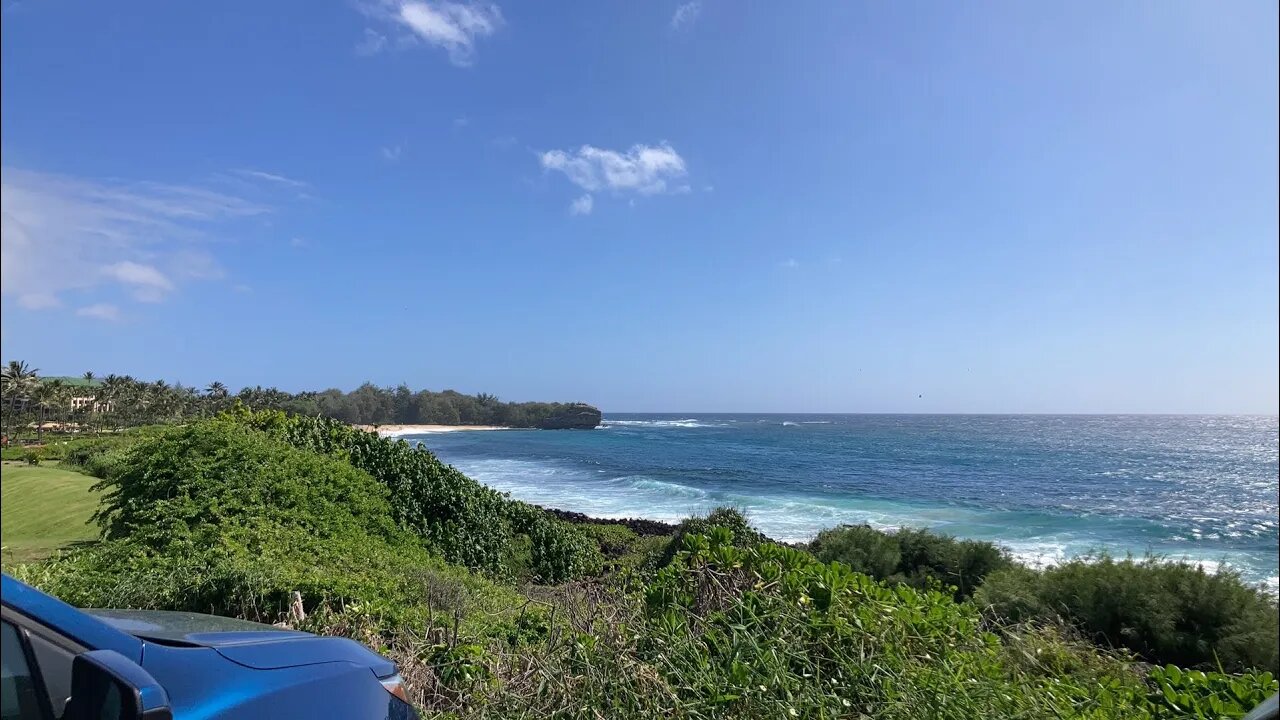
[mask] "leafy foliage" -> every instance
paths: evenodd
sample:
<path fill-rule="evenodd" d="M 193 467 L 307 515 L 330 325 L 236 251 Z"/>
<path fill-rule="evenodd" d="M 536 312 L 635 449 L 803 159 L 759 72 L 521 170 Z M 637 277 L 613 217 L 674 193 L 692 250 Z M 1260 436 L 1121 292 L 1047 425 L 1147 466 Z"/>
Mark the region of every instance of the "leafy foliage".
<path fill-rule="evenodd" d="M 992 574 L 975 595 L 975 601 L 1007 621 L 1066 621 L 1097 641 L 1131 649 L 1149 662 L 1207 669 L 1220 667 L 1230 671 L 1257 669 L 1276 672 L 1280 644 L 1276 601 L 1244 583 L 1237 574 L 1226 569 L 1210 574 L 1197 565 L 1180 562 L 1163 562 L 1155 558 L 1117 560 L 1103 555 L 1096 558 L 1078 559 L 1038 572 L 1017 566 Z"/>
<path fill-rule="evenodd" d="M 1153 668 L 1150 678 L 1153 688 L 1149 696 L 1153 709 L 1153 716 L 1157 718 L 1194 718 L 1207 720 L 1228 717 L 1241 717 L 1259 705 L 1276 691 L 1277 683 L 1270 672 L 1232 676 L 1195 670 L 1184 671 L 1173 665 Z"/>
<path fill-rule="evenodd" d="M 954 587 L 957 599 L 969 598 L 990 572 L 1013 565 L 1006 553 L 992 543 L 972 540 L 962 540 L 921 529 L 903 529 L 890 533 L 884 533 L 864 525 L 838 527 L 821 532 L 810 545 L 810 550 L 822 561 L 838 560 L 876 578 L 923 588 L 935 582 Z"/>
<path fill-rule="evenodd" d="M 388 487 L 392 516 L 402 525 L 418 533 L 451 562 L 496 573 L 510 573 L 511 546 L 517 534 L 530 538 L 531 567 L 537 581 L 556 582 L 596 572 L 600 566 L 600 557 L 593 543 L 575 528 L 530 505 L 516 501 L 473 480 L 440 461 L 425 448 L 414 447 L 401 440 L 389 440 L 328 418 L 288 415 L 278 411 L 252 411 L 242 408 L 230 414 L 239 422 L 267 432 L 300 449 L 342 459 L 373 476 Z"/>
<path fill-rule="evenodd" d="M 389 538 L 397 532 L 387 499 L 387 489 L 347 463 L 299 450 L 229 420 L 210 420 L 178 428 L 129 449 L 118 470 L 94 487 L 105 492 L 96 520 L 101 524 L 103 539 L 125 539 L 158 550 L 175 543 L 209 544 L 243 535 L 257 539 L 277 529 L 312 538 L 317 543 L 358 532 Z"/>
<path fill-rule="evenodd" d="M 707 534 L 714 528 L 722 528 L 729 533 L 732 543 L 741 546 L 751 546 L 765 540 L 765 536 L 751 526 L 745 515 L 740 509 L 729 506 L 720 506 L 703 515 L 696 515 L 685 519 L 678 527 L 676 532 L 667 543 L 658 562 L 658 567 L 664 567 L 669 564 L 679 551 L 683 549 L 686 536 Z"/>
<path fill-rule="evenodd" d="M 336 389 L 292 395 L 261 388 L 246 388 L 236 397 L 253 409 L 278 409 L 309 416 L 320 415 L 356 424 L 413 423 L 456 425 L 487 425 L 534 428 L 547 427 L 593 427 L 599 423 L 600 413 L 596 408 L 579 403 L 502 402 L 495 396 L 487 394 L 467 395 L 451 390 L 436 392 L 426 390 L 414 391 L 405 386 L 383 388 L 367 382 L 348 394 Z"/>

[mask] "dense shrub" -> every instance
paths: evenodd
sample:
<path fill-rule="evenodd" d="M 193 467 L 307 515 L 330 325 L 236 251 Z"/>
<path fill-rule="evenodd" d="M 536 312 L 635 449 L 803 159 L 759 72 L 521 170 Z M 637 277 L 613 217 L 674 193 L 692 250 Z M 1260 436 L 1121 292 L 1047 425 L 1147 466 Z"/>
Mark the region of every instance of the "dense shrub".
<path fill-rule="evenodd" d="M 85 474 L 104 479 L 110 477 L 120 466 L 129 448 L 138 442 L 139 438 L 131 436 L 116 437 L 92 440 L 77 443 L 65 449 L 62 461 L 65 465 L 75 468 Z"/>
<path fill-rule="evenodd" d="M 749 547 L 765 540 L 765 536 L 751 526 L 744 513 L 739 509 L 728 506 L 720 506 L 703 515 L 694 515 L 681 522 L 675 533 L 667 543 L 657 564 L 661 567 L 665 567 L 683 547 L 685 537 L 691 535 L 707 535 L 713 528 L 720 527 L 728 531 L 733 544 L 744 547 Z"/>
<path fill-rule="evenodd" d="M 106 491 L 97 518 L 103 529 L 103 543 L 67 552 L 44 563 L 14 568 L 15 575 L 74 604 L 101 607 L 135 607 L 209 612 L 269 622 L 279 620 L 293 591 L 301 592 L 307 610 L 327 607 L 369 614 L 387 626 L 402 622 L 428 622 L 436 613 L 448 624 L 478 608 L 475 618 L 495 617 L 520 605 L 515 594 L 432 556 L 420 538 L 395 523 L 384 485 L 344 461 L 298 449 L 230 420 L 212 420 L 174 429 L 124 451 L 119 468 L 96 487 Z"/>
<path fill-rule="evenodd" d="M 593 542 L 573 527 L 528 504 L 516 501 L 471 479 L 442 462 L 424 448 L 381 437 L 328 418 L 292 416 L 276 411 L 251 412 L 241 408 L 228 416 L 248 426 L 267 432 L 300 449 L 340 458 L 373 476 L 387 487 L 394 519 L 427 539 L 448 561 L 501 574 L 512 574 L 512 568 L 505 564 L 513 555 L 511 551 L 516 534 L 530 538 L 532 573 L 541 582 L 557 582 L 598 572 L 601 560 Z"/>
<path fill-rule="evenodd" d="M 837 560 L 876 578 L 923 588 L 934 582 L 955 588 L 955 596 L 961 599 L 970 597 L 986 576 L 996 570 L 1011 566 L 1012 562 L 1003 550 L 989 542 L 958 539 L 921 529 L 903 529 L 890 533 L 885 533 L 864 525 L 838 527 L 821 532 L 809 546 L 818 559 L 827 562 Z"/>
<path fill-rule="evenodd" d="M 1011 568 L 992 574 L 975 596 L 975 601 L 1006 621 L 1065 620 L 1098 642 L 1131 649 L 1149 662 L 1207 669 L 1277 671 L 1278 641 L 1278 613 L 1275 601 L 1260 590 L 1247 586 L 1236 573 L 1226 570 L 1208 574 L 1199 566 L 1181 562 L 1163 562 L 1154 558 L 1118 560 L 1106 556 L 1078 559 L 1038 572 L 1023 568 Z"/>
<path fill-rule="evenodd" d="M 297 531 L 320 545 L 332 538 L 358 533 L 390 539 L 398 530 L 391 515 L 387 488 L 345 462 L 296 449 L 265 434 L 226 420 L 211 420 L 177 428 L 127 450 L 119 469 L 94 487 L 105 492 L 96 517 L 105 539 L 126 539 L 158 550 L 183 541 L 198 544 L 249 536 L 258 541 L 276 531 Z"/>
<path fill-rule="evenodd" d="M 850 566 L 854 571 L 866 574 L 878 579 L 884 579 L 898 574 L 901 563 L 901 552 L 896 538 L 866 525 L 844 526 L 823 531 L 810 543 L 809 550 L 819 559 L 825 562 L 838 561 Z"/>
<path fill-rule="evenodd" d="M 825 564 L 800 551 L 767 543 L 744 549 L 733 546 L 729 532 L 715 528 L 709 536 L 686 536 L 683 549 L 646 589 L 648 627 L 637 650 L 669 682 L 685 708 L 697 708 L 699 717 L 801 717 L 956 718 L 1053 717 L 1138 718 L 1155 716 L 1152 689 L 1120 659 L 1031 626 L 1001 637 L 982 630 L 985 623 L 976 607 L 935 591 L 881 585 L 839 563 Z M 1234 679 L 1245 703 L 1262 701 L 1276 686 L 1269 675 Z M 1208 693 L 1215 696 L 1229 692 L 1215 685 Z"/>

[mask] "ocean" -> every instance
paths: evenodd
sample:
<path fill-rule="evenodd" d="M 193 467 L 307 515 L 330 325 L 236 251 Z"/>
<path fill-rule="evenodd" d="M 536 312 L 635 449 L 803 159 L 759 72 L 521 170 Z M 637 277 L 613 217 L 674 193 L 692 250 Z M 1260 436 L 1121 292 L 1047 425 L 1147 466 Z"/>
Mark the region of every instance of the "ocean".
<path fill-rule="evenodd" d="M 1095 551 L 1186 558 L 1214 568 L 1224 563 L 1276 593 L 1280 528 L 1277 523 L 1280 431 L 1276 417 L 1216 416 L 1120 416 L 609 414 L 597 430 L 460 432 L 410 436 L 471 477 L 522 500 L 599 517 L 639 517 L 671 521 L 727 503 L 744 509 L 753 523 L 773 539 L 805 541 L 822 529 L 845 523 L 866 523 L 878 528 L 925 527 L 962 537 L 995 541 L 1029 564 L 1041 566 Z"/>

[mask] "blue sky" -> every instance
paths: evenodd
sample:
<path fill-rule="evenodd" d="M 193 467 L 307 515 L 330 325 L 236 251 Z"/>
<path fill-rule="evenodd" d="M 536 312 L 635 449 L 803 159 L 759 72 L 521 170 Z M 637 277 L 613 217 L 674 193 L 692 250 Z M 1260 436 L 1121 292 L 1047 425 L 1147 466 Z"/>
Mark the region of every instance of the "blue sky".
<path fill-rule="evenodd" d="M 92 370 L 185 382 L 352 388 L 361 382 L 492 392 L 508 399 L 584 399 L 611 411 L 1013 412 L 1277 412 L 1277 9 L 1275 3 L 745 3 L 721 1 L 459 4 L 396 0 L 186 3 L 5 0 L 3 15 L 3 353 L 55 374 Z"/>

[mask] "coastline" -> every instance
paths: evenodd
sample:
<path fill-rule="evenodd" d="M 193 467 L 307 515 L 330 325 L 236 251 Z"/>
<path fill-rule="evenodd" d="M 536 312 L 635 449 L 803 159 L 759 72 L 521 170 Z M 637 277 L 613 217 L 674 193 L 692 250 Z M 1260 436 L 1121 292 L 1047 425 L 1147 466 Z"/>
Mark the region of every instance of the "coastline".
<path fill-rule="evenodd" d="M 507 427 L 497 426 L 467 425 L 410 424 L 382 424 L 378 425 L 352 424 L 355 428 L 369 432 L 375 432 L 382 437 L 396 437 L 410 435 L 468 431 L 495 431 L 512 429 Z"/>

